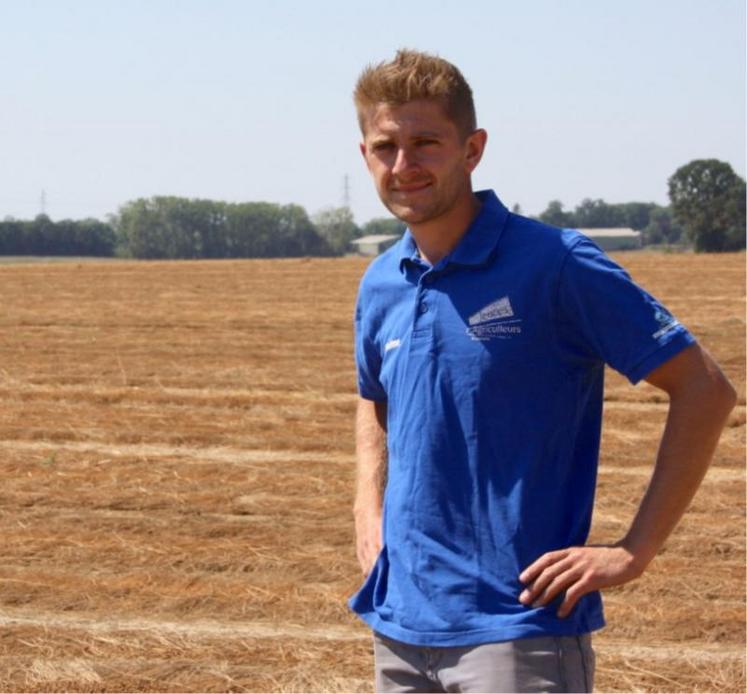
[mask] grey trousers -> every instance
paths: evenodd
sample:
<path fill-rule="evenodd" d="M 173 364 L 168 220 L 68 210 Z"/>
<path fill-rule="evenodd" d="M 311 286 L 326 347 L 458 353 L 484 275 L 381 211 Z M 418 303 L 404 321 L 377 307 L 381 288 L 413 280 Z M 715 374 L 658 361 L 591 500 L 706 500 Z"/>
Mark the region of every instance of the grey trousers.
<path fill-rule="evenodd" d="M 464 647 L 428 647 L 414 646 L 389 639 L 374 633 L 375 673 L 376 692 L 591 692 L 593 687 L 594 665 L 595 658 L 590 635 L 534 638 Z"/>

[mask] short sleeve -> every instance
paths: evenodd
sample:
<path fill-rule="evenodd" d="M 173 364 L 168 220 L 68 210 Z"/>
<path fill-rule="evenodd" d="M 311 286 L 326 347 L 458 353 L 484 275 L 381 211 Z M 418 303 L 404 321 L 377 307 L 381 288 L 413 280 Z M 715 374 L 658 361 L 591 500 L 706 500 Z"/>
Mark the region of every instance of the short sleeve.
<path fill-rule="evenodd" d="M 581 237 L 569 249 L 560 273 L 558 289 L 558 331 L 561 347 L 572 360 L 601 360 L 624 375 L 634 384 L 682 350 L 695 342 L 694 338 L 662 304 L 633 281 L 625 270 L 609 258 L 589 239 Z"/>
<path fill-rule="evenodd" d="M 387 395 L 379 379 L 381 363 L 381 354 L 375 338 L 372 316 L 365 306 L 364 290 L 362 286 L 359 292 L 355 310 L 355 350 L 358 390 L 362 398 L 375 401 L 387 401 Z"/>

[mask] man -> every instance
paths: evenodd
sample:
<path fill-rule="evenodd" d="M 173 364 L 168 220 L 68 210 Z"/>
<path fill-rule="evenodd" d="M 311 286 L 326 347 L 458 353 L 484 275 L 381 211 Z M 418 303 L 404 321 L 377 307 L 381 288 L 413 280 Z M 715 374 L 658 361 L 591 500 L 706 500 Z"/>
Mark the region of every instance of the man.
<path fill-rule="evenodd" d="M 676 524 L 701 482 L 736 394 L 715 363 L 678 321 L 584 236 L 511 214 L 491 191 L 472 193 L 471 176 L 483 153 L 488 135 L 477 127 L 470 88 L 456 67 L 436 56 L 401 50 L 393 61 L 364 69 L 355 89 L 355 101 L 363 139 L 361 151 L 384 205 L 409 227 L 401 241 L 371 264 L 361 283 L 356 313 L 356 351 L 360 397 L 357 415 L 358 481 L 354 508 L 358 558 L 367 580 L 349 604 L 373 628 L 378 691 L 591 691 L 594 665 L 589 633 L 604 626 L 599 589 L 633 580 L 644 571 Z M 635 382 L 644 379 L 670 395 L 669 415 L 649 486 L 626 536 L 610 546 L 585 546 L 591 520 L 599 447 L 605 362 Z"/>

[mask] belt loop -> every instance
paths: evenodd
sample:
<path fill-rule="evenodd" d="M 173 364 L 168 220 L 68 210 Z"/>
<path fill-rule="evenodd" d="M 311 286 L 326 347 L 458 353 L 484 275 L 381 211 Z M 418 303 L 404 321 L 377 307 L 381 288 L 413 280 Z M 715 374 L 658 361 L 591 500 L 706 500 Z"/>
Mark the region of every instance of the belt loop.
<path fill-rule="evenodd" d="M 558 668 L 563 691 L 568 693 L 569 689 L 568 686 L 565 659 L 565 654 L 563 648 L 563 642 L 562 637 L 554 637 L 558 664 Z"/>
<path fill-rule="evenodd" d="M 585 691 L 590 693 L 592 690 L 592 686 L 589 668 L 589 664 L 587 661 L 587 652 L 582 641 L 582 637 L 577 634 L 576 639 L 577 645 L 579 649 L 583 672 Z"/>

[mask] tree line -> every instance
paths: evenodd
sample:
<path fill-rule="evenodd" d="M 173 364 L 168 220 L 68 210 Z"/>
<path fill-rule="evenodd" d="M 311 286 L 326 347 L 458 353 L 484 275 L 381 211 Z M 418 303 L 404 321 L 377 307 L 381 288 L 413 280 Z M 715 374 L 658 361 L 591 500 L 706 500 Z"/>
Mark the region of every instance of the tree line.
<path fill-rule="evenodd" d="M 211 258 L 324 256 L 333 254 L 330 244 L 318 232 L 302 207 L 295 205 L 279 205 L 261 202 L 249 203 L 234 203 L 173 197 L 156 197 L 148 199 L 139 199 L 125 204 L 112 221 L 118 237 L 122 254 L 135 258 L 170 259 Z"/>
<path fill-rule="evenodd" d="M 601 199 L 592 199 L 586 198 L 572 211 L 564 211 L 562 202 L 555 200 L 551 201 L 543 212 L 538 216 L 539 220 L 552 225 L 567 228 L 611 228 L 626 227 L 642 232 L 644 244 L 677 244 L 683 241 L 684 230 L 674 217 L 670 208 L 653 203 L 635 202 L 616 204 L 608 203 Z"/>
<path fill-rule="evenodd" d="M 0 222 L 0 255 L 84 255 L 160 259 L 334 256 L 347 252 L 353 239 L 370 234 L 401 234 L 406 226 L 395 218 L 376 218 L 361 227 L 356 225 L 349 207 L 329 208 L 310 218 L 302 206 L 260 202 L 238 203 L 160 196 L 129 201 L 106 222 L 90 219 L 53 222 L 44 214 L 31 221 L 7 220 Z M 565 210 L 561 201 L 553 200 L 538 217 L 543 222 L 561 227 L 582 228 L 629 227 L 642 232 L 645 244 L 691 244 L 696 251 L 727 251 L 745 249 L 745 181 L 734 172 L 728 163 L 712 159 L 693 161 L 677 170 L 669 179 L 669 207 L 647 202 L 612 204 L 600 199 L 584 199 L 574 210 Z"/>
<path fill-rule="evenodd" d="M 69 220 L 54 222 L 46 215 L 40 215 L 31 221 L 7 220 L 0 222 L 0 255 L 38 255 L 61 256 L 113 256 L 116 248 L 116 234 L 111 224 L 92 219 L 86 219 L 77 221 Z"/>
<path fill-rule="evenodd" d="M 677 170 L 668 180 L 670 206 L 661 206 L 653 203 L 637 202 L 610 204 L 600 199 L 585 199 L 572 211 L 566 211 L 559 200 L 551 201 L 539 217 L 540 221 L 560 227 L 581 228 L 629 227 L 642 233 L 644 244 L 679 244 L 690 243 L 696 251 L 708 252 L 733 251 L 745 248 L 745 181 L 735 173 L 729 164 L 714 159 L 693 161 Z"/>
<path fill-rule="evenodd" d="M 161 196 L 127 202 L 108 222 L 92 220 L 53 222 L 44 214 L 31 221 L 7 219 L 0 223 L 0 255 L 99 256 L 117 256 L 144 259 L 255 258 L 344 255 L 353 239 L 364 235 L 388 233 L 399 235 L 404 232 L 404 224 L 393 218 L 376 218 L 361 227 L 355 224 L 351 210 L 346 207 L 324 209 L 312 219 L 300 205 L 280 205 L 263 202 L 237 203 Z"/>

